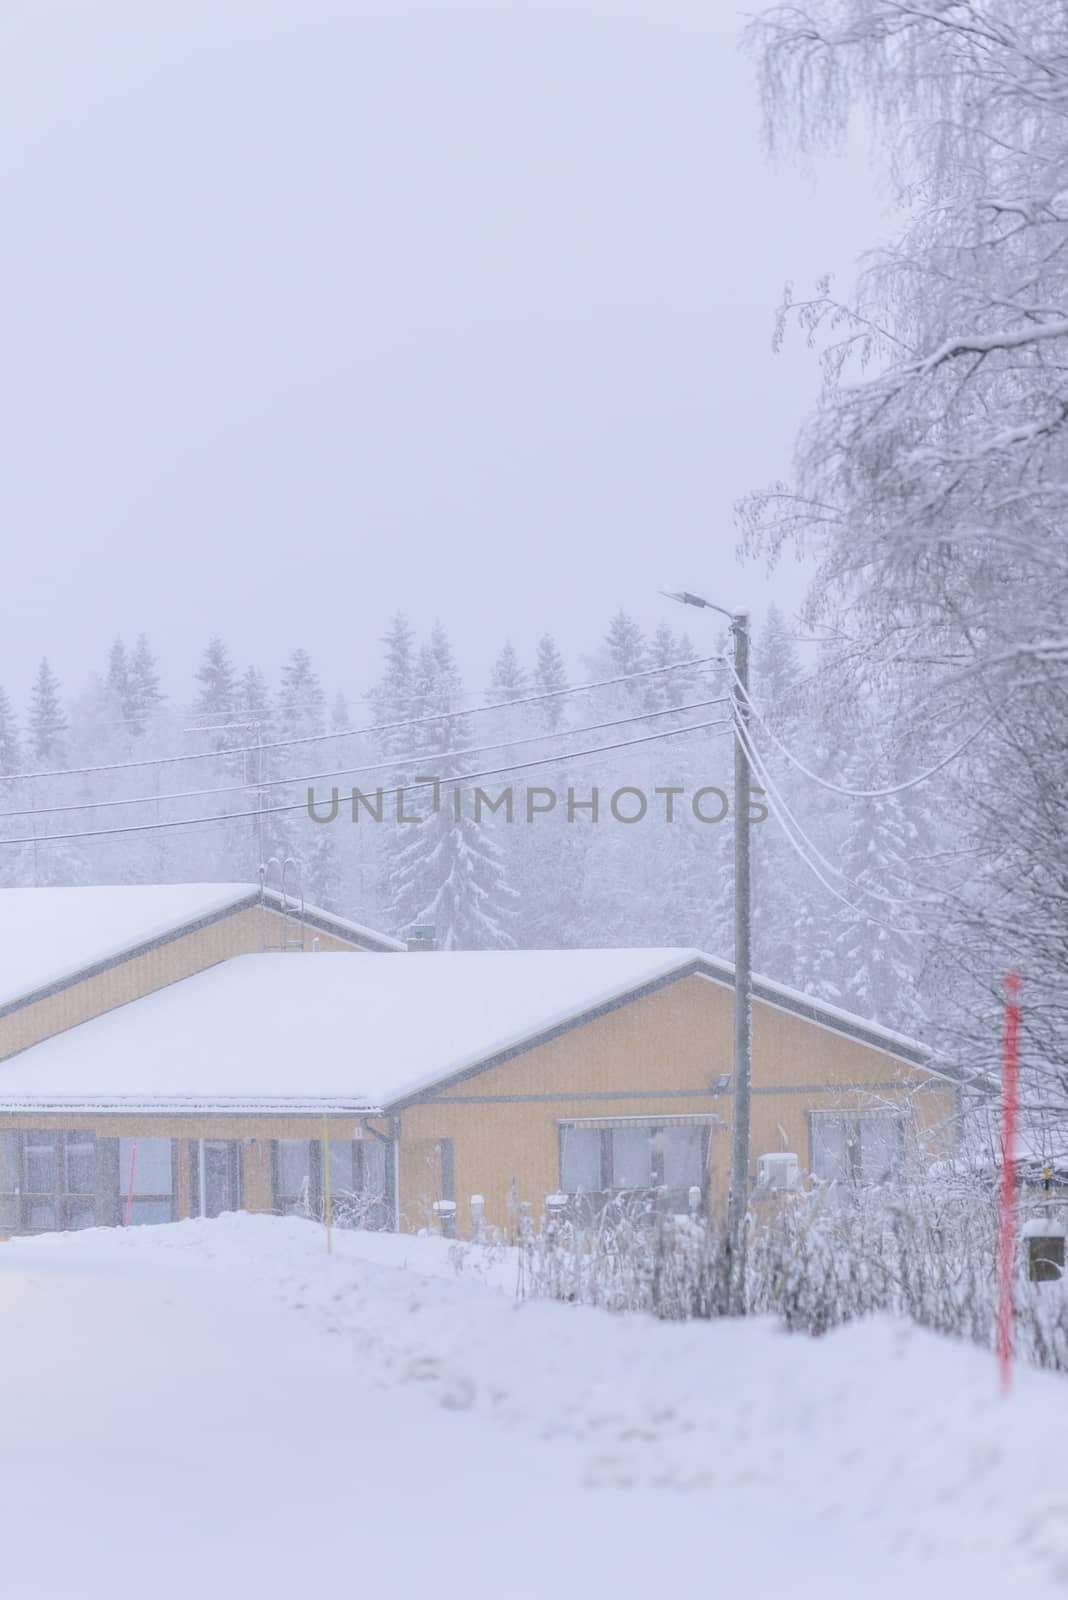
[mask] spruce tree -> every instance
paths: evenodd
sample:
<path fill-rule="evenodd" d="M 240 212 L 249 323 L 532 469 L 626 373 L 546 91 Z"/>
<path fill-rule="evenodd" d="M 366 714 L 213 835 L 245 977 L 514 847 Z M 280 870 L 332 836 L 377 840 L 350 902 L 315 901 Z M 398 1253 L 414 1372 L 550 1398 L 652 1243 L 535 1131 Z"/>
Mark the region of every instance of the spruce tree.
<path fill-rule="evenodd" d="M 381 641 L 385 650 L 385 662 L 382 676 L 371 691 L 370 700 L 375 724 L 385 729 L 374 737 L 377 749 L 384 757 L 407 747 L 408 729 L 393 729 L 390 725 L 410 719 L 414 682 L 415 662 L 414 633 L 404 614 L 397 613 L 391 620 L 386 634 Z"/>
<path fill-rule="evenodd" d="M 122 638 L 117 636 L 109 653 L 108 666 L 106 678 L 106 688 L 114 710 L 115 716 L 128 726 L 132 719 L 132 706 L 130 665 Z"/>
<path fill-rule="evenodd" d="M 197 692 L 190 711 L 202 730 L 196 738 L 197 748 L 217 751 L 217 759 L 199 764 L 200 780 L 204 787 L 220 787 L 229 782 L 237 787 L 204 802 L 204 811 L 215 811 L 220 818 L 231 811 L 251 809 L 246 805 L 234 805 L 247 797 L 248 757 L 243 754 L 227 755 L 228 751 L 248 744 L 248 731 L 241 726 L 237 673 L 223 640 L 217 634 L 210 639 L 195 675 Z M 198 829 L 190 848 L 195 851 L 196 871 L 208 882 L 245 877 L 260 864 L 256 823 L 241 818 Z"/>
<path fill-rule="evenodd" d="M 636 621 L 621 609 L 612 618 L 605 637 L 605 645 L 613 675 L 628 676 L 638 673 L 649 665 L 649 652 L 643 633 Z M 628 684 L 628 688 L 637 688 Z"/>
<path fill-rule="evenodd" d="M 291 773 L 318 769 L 324 747 L 314 742 L 316 736 L 326 732 L 326 697 L 307 651 L 297 648 L 283 668 L 278 703 L 278 722 L 281 739 L 312 740 L 281 752 L 281 767 Z M 338 854 L 338 833 L 334 826 L 322 825 L 297 812 L 278 817 L 276 832 L 281 854 L 291 854 L 299 863 L 302 889 L 307 902 L 329 909 L 338 909 L 341 875 Z M 304 798 L 305 786 L 281 790 L 287 803 Z"/>
<path fill-rule="evenodd" d="M 493 667 L 486 697 L 488 704 L 516 701 L 528 693 L 527 678 L 511 641 L 506 641 Z"/>
<path fill-rule="evenodd" d="M 266 748 L 278 737 L 270 691 L 264 674 L 257 666 L 249 665 L 236 683 L 233 704 L 233 742 L 248 749 L 241 759 L 247 785 L 244 791 L 243 809 L 264 812 L 262 820 L 245 824 L 244 841 L 239 847 L 242 858 L 249 863 L 246 874 L 254 877 L 266 860 L 273 856 L 281 858 L 288 854 L 287 816 L 270 815 L 271 809 L 293 798 L 270 784 L 280 769 L 279 752 Z"/>
<path fill-rule="evenodd" d="M 18 772 L 20 761 L 20 740 L 15 716 L 6 691 L 0 686 L 0 778 L 8 777 Z"/>
<path fill-rule="evenodd" d="M 761 721 L 814 771 L 830 775 L 837 765 L 835 757 L 847 733 L 806 698 L 796 641 L 781 614 L 773 606 L 753 640 L 751 691 L 758 717 L 751 726 L 755 747 L 783 802 L 765 794 L 768 817 L 752 827 L 753 961 L 760 974 L 836 1004 L 844 1000 L 836 948 L 843 908 L 820 879 L 829 876 L 813 856 L 813 846 L 830 861 L 835 861 L 841 844 L 841 806 L 823 789 L 800 776 L 761 728 Z M 753 787 L 765 787 L 759 774 L 753 772 Z M 784 801 L 795 821 L 785 816 Z"/>
<path fill-rule="evenodd" d="M 649 646 L 647 665 L 652 668 L 675 669 L 670 671 L 664 670 L 646 680 L 642 697 L 645 704 L 652 710 L 660 710 L 710 696 L 701 695 L 700 669 L 679 667 L 679 663 L 692 659 L 696 652 L 690 640 L 685 634 L 677 636 L 666 622 L 660 622 Z M 668 719 L 658 719 L 658 726 L 669 726 Z"/>
<path fill-rule="evenodd" d="M 324 732 L 326 720 L 326 699 L 318 676 L 314 670 L 309 655 L 304 649 L 298 648 L 292 654 L 282 670 L 281 686 L 278 699 L 280 736 L 284 739 L 308 737 Z"/>
<path fill-rule="evenodd" d="M 450 646 L 441 626 L 436 624 L 429 643 L 420 650 L 412 677 L 412 714 L 435 719 L 410 730 L 411 776 L 437 777 L 441 784 L 437 808 L 429 790 L 406 800 L 405 811 L 423 818 L 419 823 L 391 823 L 386 866 L 393 924 L 399 933 L 416 923 L 433 924 L 438 949 L 513 948 L 517 897 L 507 883 L 502 852 L 484 822 L 474 821 L 472 794 L 460 791 L 457 805 L 449 780 L 463 766 L 447 753 L 472 740 L 461 706 L 462 684 Z"/>
<path fill-rule="evenodd" d="M 46 657 L 41 662 L 31 692 L 28 725 L 33 760 L 40 766 L 55 767 L 64 759 L 68 724 L 62 705 L 59 682 Z"/>
<path fill-rule="evenodd" d="M 753 954 L 756 971 L 776 981 L 797 987 L 805 959 L 811 960 L 810 941 L 819 938 L 825 956 L 830 932 L 825 926 L 818 934 L 814 905 L 821 905 L 819 884 L 797 854 L 767 795 L 768 818 L 751 826 Z M 762 718 L 789 747 L 797 748 L 800 724 L 789 708 L 796 699 L 799 670 L 795 648 L 776 609 L 770 607 L 764 627 L 754 631 L 750 687 L 754 703 Z M 799 793 L 790 773 L 755 721 L 750 731 L 762 759 L 795 815 L 803 805 L 808 793 Z M 752 787 L 763 788 L 759 773 L 752 772 Z"/>
<path fill-rule="evenodd" d="M 332 731 L 339 733 L 349 731 L 353 723 L 347 699 L 343 691 L 338 690 L 331 706 L 330 722 Z"/>
<path fill-rule="evenodd" d="M 781 611 L 776 606 L 769 606 L 763 626 L 757 636 L 753 653 L 753 681 L 763 718 L 775 729 L 798 715 L 801 695 L 801 671 L 795 638 Z"/>
<path fill-rule="evenodd" d="M 199 687 L 191 709 L 194 716 L 216 726 L 232 721 L 238 708 L 237 675 L 228 651 L 222 639 L 216 635 L 210 639 L 195 676 Z"/>
<path fill-rule="evenodd" d="M 253 724 L 258 723 L 262 725 L 265 737 L 275 737 L 275 731 L 272 721 L 272 711 L 270 691 L 264 673 L 256 666 L 249 666 L 242 675 L 237 687 L 235 699 L 235 709 L 239 717 Z"/>
<path fill-rule="evenodd" d="M 846 802 L 853 810 L 841 862 L 847 881 L 835 886 L 859 909 L 852 915 L 844 908 L 839 908 L 840 931 L 835 943 L 835 957 L 845 1004 L 867 1018 L 891 1026 L 907 1025 L 916 977 L 915 956 L 909 936 L 894 931 L 895 920 L 906 921 L 908 913 L 887 905 L 882 897 L 900 897 L 916 848 L 915 834 L 900 795 Z M 850 762 L 846 783 L 871 780 L 871 763 Z M 869 897 L 862 889 L 875 891 Z"/>
<path fill-rule="evenodd" d="M 157 660 L 150 649 L 146 635 L 142 632 L 138 636 L 132 653 L 129 658 L 128 672 L 130 688 L 130 699 L 133 730 L 136 735 L 142 735 L 164 698 L 161 688 Z"/>
<path fill-rule="evenodd" d="M 546 632 L 541 638 L 537 647 L 533 680 L 533 691 L 540 694 L 551 694 L 552 698 L 540 702 L 538 709 L 538 721 L 551 733 L 564 721 L 566 696 L 557 691 L 567 688 L 567 676 L 563 658 L 552 636 Z"/>

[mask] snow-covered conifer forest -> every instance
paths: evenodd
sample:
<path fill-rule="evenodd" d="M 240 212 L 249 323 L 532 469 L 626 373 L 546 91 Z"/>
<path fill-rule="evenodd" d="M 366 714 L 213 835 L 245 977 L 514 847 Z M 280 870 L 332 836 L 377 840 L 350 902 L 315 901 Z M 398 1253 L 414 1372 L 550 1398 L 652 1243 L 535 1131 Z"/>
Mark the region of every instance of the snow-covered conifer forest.
<path fill-rule="evenodd" d="M 309 652 L 298 646 L 283 662 L 241 664 L 219 637 L 209 641 L 185 694 L 162 695 L 159 665 L 145 636 L 116 643 L 80 686 L 62 686 L 43 659 L 26 708 L 0 701 L 5 885 L 256 880 L 261 861 L 293 857 L 308 902 L 402 937 L 412 925 L 433 924 L 438 947 L 462 949 L 599 945 L 694 945 L 729 959 L 732 937 L 731 746 L 726 736 L 730 682 L 717 632 L 701 648 L 666 619 L 650 637 L 620 611 L 578 660 L 566 663 L 547 630 L 528 661 L 506 639 L 475 685 L 463 682 L 443 623 L 421 641 L 401 613 L 383 624 L 381 674 L 373 685 L 322 683 Z M 931 859 L 957 842 L 944 785 L 928 784 L 849 802 L 798 776 L 774 741 L 799 754 L 827 781 L 859 787 L 919 769 L 930 744 L 896 765 L 885 762 L 878 708 L 869 700 L 861 709 L 822 688 L 822 652 L 794 642 L 801 629 L 772 607 L 755 629 L 752 698 L 769 729 L 756 740 L 784 807 L 766 793 L 768 816 L 753 826 L 756 966 L 769 977 L 908 1032 L 926 1028 L 926 951 L 900 929 L 883 926 L 881 895 L 919 895 Z M 425 775 L 441 780 L 440 808 L 413 781 Z M 489 806 L 510 789 L 513 819 Z M 396 789 L 409 786 L 400 808 L 420 823 L 398 822 Z M 813 842 L 797 849 L 794 827 Z"/>

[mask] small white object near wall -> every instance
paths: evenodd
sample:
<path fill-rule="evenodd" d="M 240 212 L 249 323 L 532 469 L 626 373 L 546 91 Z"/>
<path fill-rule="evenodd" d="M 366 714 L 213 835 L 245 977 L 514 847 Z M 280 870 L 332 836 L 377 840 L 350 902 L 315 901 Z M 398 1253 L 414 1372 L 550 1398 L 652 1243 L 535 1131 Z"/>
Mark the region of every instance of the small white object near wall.
<path fill-rule="evenodd" d="M 800 1174 L 798 1158 L 796 1154 L 789 1152 L 775 1152 L 762 1155 L 757 1160 L 757 1188 L 793 1190 L 800 1186 Z"/>

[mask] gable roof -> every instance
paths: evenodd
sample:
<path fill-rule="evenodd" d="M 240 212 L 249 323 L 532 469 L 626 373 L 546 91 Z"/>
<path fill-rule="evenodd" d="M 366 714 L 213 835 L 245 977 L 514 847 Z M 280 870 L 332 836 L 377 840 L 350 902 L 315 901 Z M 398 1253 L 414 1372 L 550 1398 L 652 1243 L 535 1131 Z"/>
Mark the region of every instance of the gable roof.
<path fill-rule="evenodd" d="M 176 1113 L 206 1109 L 303 1113 L 396 1109 L 658 988 L 695 974 L 723 982 L 729 969 L 690 949 L 612 949 L 425 953 L 394 962 L 355 963 L 341 953 L 270 953 L 235 957 L 43 1041 L 0 1063 L 0 1112 L 117 1109 Z M 812 1014 L 814 1002 L 763 983 L 774 1003 L 916 1065 L 927 1065 L 922 1046 L 838 1011 L 825 1021 Z"/>
<path fill-rule="evenodd" d="M 0 1015 L 239 910 L 261 903 L 259 886 L 232 884 L 137 885 L 0 889 Z M 398 942 L 315 908 L 304 908 L 305 923 L 375 950 L 403 950 Z M 282 905 L 277 891 L 265 890 L 264 901 L 275 910 Z"/>

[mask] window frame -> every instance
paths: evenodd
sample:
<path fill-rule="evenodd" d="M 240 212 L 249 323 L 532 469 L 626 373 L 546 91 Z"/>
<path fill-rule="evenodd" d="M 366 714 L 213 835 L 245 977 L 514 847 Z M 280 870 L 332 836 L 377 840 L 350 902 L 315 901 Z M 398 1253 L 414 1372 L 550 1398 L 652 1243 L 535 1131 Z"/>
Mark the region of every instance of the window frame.
<path fill-rule="evenodd" d="M 140 1135 L 121 1135 L 116 1137 L 116 1157 L 118 1168 L 119 1221 L 122 1226 L 126 1224 L 127 1205 L 130 1199 L 129 1164 L 123 1162 L 122 1147 L 124 1143 L 134 1144 L 146 1142 L 150 1138 L 166 1139 L 170 1146 L 170 1160 L 171 1176 L 169 1193 L 158 1191 L 139 1191 L 136 1186 L 137 1172 L 135 1164 L 130 1226 L 162 1225 L 164 1221 L 172 1222 L 178 1219 L 178 1199 L 179 1139 L 166 1135 L 144 1134 Z M 158 1206 L 167 1201 L 170 1207 L 170 1215 L 165 1219 L 158 1218 L 134 1222 L 132 1212 L 140 1202 Z"/>
<path fill-rule="evenodd" d="M 718 1119 L 711 1115 L 682 1113 L 625 1118 L 562 1119 L 558 1121 L 558 1191 L 572 1201 L 585 1200 L 597 1207 L 630 1195 L 637 1200 L 655 1199 L 666 1208 L 678 1210 L 684 1196 L 688 1210 L 690 1188 L 700 1187 L 704 1202 L 709 1177 L 712 1129 Z M 657 1137 L 673 1128 L 696 1129 L 700 1135 L 700 1184 L 667 1186 L 665 1179 L 665 1151 L 656 1145 Z M 600 1187 L 596 1190 L 564 1188 L 564 1155 L 566 1138 L 576 1132 L 597 1132 L 600 1136 Z M 646 1135 L 649 1152 L 649 1182 L 642 1186 L 616 1184 L 613 1134 L 625 1131 L 640 1131 Z"/>
<path fill-rule="evenodd" d="M 275 1215 L 318 1215 L 325 1202 L 325 1188 L 323 1180 L 323 1151 L 321 1138 L 295 1139 L 274 1139 L 270 1141 L 272 1210 Z M 353 1186 L 340 1188 L 332 1181 L 332 1199 L 336 1201 L 345 1196 L 354 1195 L 369 1205 L 367 1215 L 375 1217 L 375 1228 L 379 1231 L 390 1228 L 391 1206 L 389 1188 L 389 1162 L 386 1153 L 382 1158 L 381 1184 L 371 1188 L 367 1150 L 373 1146 L 367 1136 L 348 1140 L 330 1138 L 331 1151 L 341 1145 L 351 1146 Z M 282 1144 L 305 1144 L 308 1148 L 307 1171 L 307 1205 L 305 1210 L 303 1195 L 284 1194 L 280 1185 Z M 455 1190 L 453 1140 L 440 1140 L 443 1190 Z M 454 1193 L 446 1192 L 440 1198 L 455 1199 Z"/>
<path fill-rule="evenodd" d="M 207 1208 L 207 1175 L 205 1171 L 203 1187 L 201 1180 L 201 1165 L 206 1163 L 205 1145 L 226 1146 L 227 1176 L 228 1182 L 233 1191 L 234 1211 L 244 1210 L 245 1175 L 244 1170 L 244 1150 L 248 1141 L 245 1137 L 231 1138 L 206 1137 L 190 1140 L 190 1214 L 194 1217 L 211 1219 L 226 1212 L 209 1212 Z"/>
<path fill-rule="evenodd" d="M 4 1137 L 11 1140 L 15 1187 L 4 1191 L 0 1198 L 8 1212 L 14 1233 L 33 1234 L 67 1231 L 98 1225 L 99 1213 L 97 1187 L 98 1139 L 94 1129 L 79 1129 L 38 1127 L 18 1130 L 3 1130 Z M 68 1140 L 71 1146 L 91 1146 L 92 1187 L 71 1189 L 68 1185 Z M 29 1151 L 50 1149 L 51 1185 L 47 1188 L 29 1185 Z M 50 1206 L 51 1222 L 45 1225 L 32 1220 L 33 1207 Z M 74 1213 L 91 1211 L 91 1221 L 72 1224 Z"/>
<path fill-rule="evenodd" d="M 864 1109 L 810 1109 L 807 1113 L 809 1129 L 809 1177 L 815 1182 L 829 1186 L 835 1184 L 852 1190 L 878 1187 L 885 1182 L 885 1178 L 866 1178 L 863 1173 L 862 1124 L 879 1122 L 893 1125 L 897 1130 L 899 1156 L 904 1153 L 911 1118 L 908 1109 L 887 1107 Z M 846 1128 L 844 1143 L 844 1162 L 847 1169 L 843 1177 L 822 1177 L 815 1171 L 816 1130 L 821 1125 L 840 1124 Z"/>

